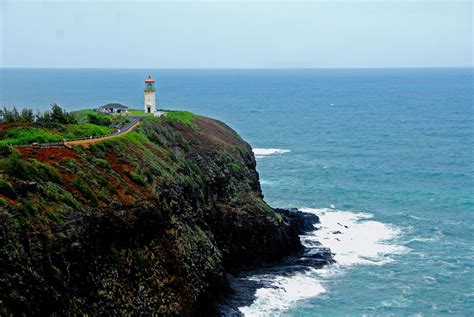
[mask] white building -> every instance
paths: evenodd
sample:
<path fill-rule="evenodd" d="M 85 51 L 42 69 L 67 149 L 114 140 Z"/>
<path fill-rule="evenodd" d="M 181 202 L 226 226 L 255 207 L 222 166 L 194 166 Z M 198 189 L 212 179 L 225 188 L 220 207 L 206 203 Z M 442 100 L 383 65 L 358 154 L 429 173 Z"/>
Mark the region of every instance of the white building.
<path fill-rule="evenodd" d="M 98 108 L 98 111 L 109 114 L 121 113 L 125 113 L 125 115 L 128 111 L 128 107 L 118 103 L 110 103 Z"/>
<path fill-rule="evenodd" d="M 145 80 L 144 99 L 144 112 L 147 113 L 156 113 L 155 87 L 154 88 L 155 81 L 150 77 L 152 76 L 147 76 L 149 77 Z"/>

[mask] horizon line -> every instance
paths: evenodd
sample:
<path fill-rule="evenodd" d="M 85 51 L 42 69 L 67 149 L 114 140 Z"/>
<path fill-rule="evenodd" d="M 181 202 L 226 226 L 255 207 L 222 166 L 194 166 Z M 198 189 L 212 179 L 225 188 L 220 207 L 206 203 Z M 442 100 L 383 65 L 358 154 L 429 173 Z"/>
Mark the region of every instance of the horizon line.
<path fill-rule="evenodd" d="M 455 65 L 451 66 L 403 66 L 397 67 L 393 66 L 381 67 L 330 67 L 28 67 L 24 66 L 6 67 L 0 67 L 0 69 L 44 69 L 67 70 L 139 70 L 151 69 L 172 70 L 307 70 L 330 69 L 371 69 L 451 69 L 474 68 L 474 65 Z"/>

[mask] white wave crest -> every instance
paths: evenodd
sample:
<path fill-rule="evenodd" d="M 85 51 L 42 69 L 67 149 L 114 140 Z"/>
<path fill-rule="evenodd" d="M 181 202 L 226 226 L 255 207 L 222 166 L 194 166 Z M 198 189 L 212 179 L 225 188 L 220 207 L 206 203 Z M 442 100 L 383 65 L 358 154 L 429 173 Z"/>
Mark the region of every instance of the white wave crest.
<path fill-rule="evenodd" d="M 277 155 L 287 153 L 291 151 L 286 149 L 267 148 L 255 148 L 251 150 L 253 150 L 254 154 L 257 158 L 265 157 L 266 156 Z"/>
<path fill-rule="evenodd" d="M 330 208 L 315 209 L 311 208 L 301 208 L 302 211 L 315 214 L 319 216 L 321 223 L 315 226 L 319 229 L 301 237 L 302 243 L 309 248 L 314 247 L 317 240 L 325 247 L 330 248 L 337 263 L 317 270 L 311 269 L 304 273 L 297 273 L 291 276 L 267 275 L 256 275 L 250 278 L 256 280 L 265 282 L 266 287 L 258 289 L 256 293 L 256 300 L 249 306 L 238 308 L 246 316 L 279 316 L 297 301 L 315 297 L 327 291 L 324 286 L 327 280 L 343 275 L 348 268 L 354 265 L 382 265 L 392 261 L 391 255 L 405 252 L 410 249 L 396 243 L 396 239 L 402 234 L 401 230 L 393 226 L 372 220 L 372 214 L 336 210 L 334 205 Z"/>
<path fill-rule="evenodd" d="M 382 265 L 392 261 L 391 255 L 407 252 L 407 248 L 391 241 L 401 235 L 401 230 L 393 226 L 372 220 L 372 215 L 365 213 L 356 213 L 349 211 L 341 211 L 325 208 L 321 209 L 301 208 L 302 211 L 315 214 L 319 216 L 321 224 L 317 226 L 318 230 L 301 237 L 303 244 L 313 241 L 318 241 L 326 247 L 329 247 L 334 254 L 334 258 L 340 266 L 361 265 Z"/>
<path fill-rule="evenodd" d="M 252 280 L 263 281 L 271 285 L 269 287 L 261 288 L 256 291 L 256 300 L 249 306 L 238 308 L 246 316 L 274 316 L 291 307 L 294 302 L 308 298 L 314 297 L 326 291 L 320 282 L 317 278 L 316 270 L 312 269 L 305 273 L 301 273 L 291 276 L 259 275 L 251 277 Z"/>

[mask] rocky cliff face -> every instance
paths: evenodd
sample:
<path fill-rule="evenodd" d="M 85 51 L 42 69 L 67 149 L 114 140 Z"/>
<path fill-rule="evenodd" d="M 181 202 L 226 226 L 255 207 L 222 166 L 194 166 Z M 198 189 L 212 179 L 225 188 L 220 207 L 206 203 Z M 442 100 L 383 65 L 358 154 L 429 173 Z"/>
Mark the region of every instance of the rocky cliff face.
<path fill-rule="evenodd" d="M 190 122 L 160 118 L 147 119 L 134 131 L 123 137 L 96 144 L 87 149 L 23 149 L 19 152 L 3 151 L 0 161 L 0 313 L 9 315 L 84 314 L 132 314 L 145 313 L 183 315 L 213 312 L 210 303 L 227 290 L 225 272 L 271 263 L 302 249 L 297 229 L 289 218 L 271 208 L 263 201 L 253 154 L 249 145 L 224 123 L 196 115 Z"/>

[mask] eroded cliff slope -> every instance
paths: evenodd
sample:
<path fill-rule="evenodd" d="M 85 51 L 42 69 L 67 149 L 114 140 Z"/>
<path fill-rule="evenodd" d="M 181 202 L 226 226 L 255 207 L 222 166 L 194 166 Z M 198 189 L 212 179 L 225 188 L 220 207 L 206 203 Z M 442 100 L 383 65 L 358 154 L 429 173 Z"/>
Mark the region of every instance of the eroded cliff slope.
<path fill-rule="evenodd" d="M 222 122 L 198 116 L 185 121 L 167 118 L 151 118 L 144 120 L 136 130 L 122 137 L 95 144 L 86 149 L 78 148 L 4 150 L 0 158 L 0 313 L 40 315 L 49 314 L 134 314 L 143 313 L 187 315 L 213 309 L 209 305 L 219 294 L 228 291 L 224 272 L 272 262 L 302 249 L 296 230 L 287 218 L 271 208 L 263 201 L 253 154 L 249 145 Z"/>

